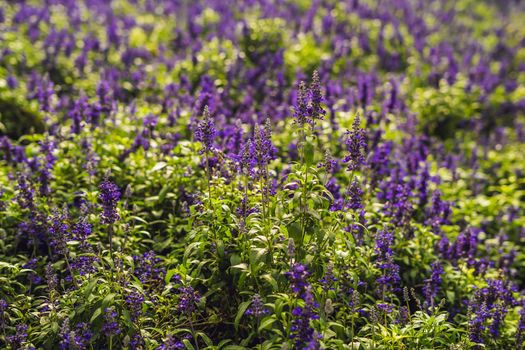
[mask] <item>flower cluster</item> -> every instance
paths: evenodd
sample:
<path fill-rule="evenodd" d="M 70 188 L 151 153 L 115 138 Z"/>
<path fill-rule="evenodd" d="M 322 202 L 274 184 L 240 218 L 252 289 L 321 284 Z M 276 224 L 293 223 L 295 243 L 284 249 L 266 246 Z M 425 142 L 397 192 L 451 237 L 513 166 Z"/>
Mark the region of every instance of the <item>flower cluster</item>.
<path fill-rule="evenodd" d="M 71 330 L 68 319 L 66 319 L 63 324 L 60 330 L 59 337 L 60 337 L 59 346 L 61 350 L 74 349 L 85 350 L 89 349 L 91 340 L 94 335 L 93 331 L 91 329 L 91 325 L 87 323 L 79 323 Z"/>
<path fill-rule="evenodd" d="M 399 270 L 399 266 L 393 260 L 393 253 L 392 246 L 394 242 L 394 237 L 393 233 L 387 230 L 377 231 L 375 243 L 376 263 L 377 268 L 381 270 L 381 276 L 377 280 L 379 287 L 378 291 L 384 296 L 385 292 L 391 290 L 396 290 L 400 281 Z"/>
<path fill-rule="evenodd" d="M 111 182 L 107 177 L 100 183 L 99 188 L 100 193 L 99 195 L 99 199 L 102 204 L 103 211 L 101 217 L 102 223 L 108 224 L 112 224 L 121 218 L 117 212 L 117 206 L 119 199 L 120 201 L 121 193 L 119 187 L 115 183 Z"/>
<path fill-rule="evenodd" d="M 311 321 L 320 318 L 316 311 L 319 307 L 319 305 L 315 300 L 310 283 L 307 280 L 309 273 L 305 266 L 297 263 L 291 267 L 290 271 L 285 274 L 290 281 L 292 291 L 295 292 L 297 297 L 301 299 L 304 304 L 296 307 L 292 310 L 293 319 L 292 322 L 290 338 L 295 340 L 295 348 L 308 348 L 309 344 L 318 344 L 318 335 L 315 330 L 311 325 Z"/>
<path fill-rule="evenodd" d="M 441 265 L 439 261 L 436 261 L 431 264 L 432 271 L 430 279 L 426 280 L 425 285 L 423 289 L 423 293 L 425 297 L 426 301 L 428 305 L 434 305 L 434 300 L 439 292 L 442 283 L 442 279 L 441 277 L 444 272 L 443 266 Z"/>
<path fill-rule="evenodd" d="M 477 289 L 469 303 L 469 307 L 473 314 L 469 323 L 469 333 L 471 341 L 483 344 L 488 337 L 498 338 L 500 335 L 500 330 L 503 320 L 508 312 L 508 308 L 516 305 L 517 303 L 513 295 L 514 288 L 504 281 L 496 279 L 488 279 L 486 287 Z"/>
<path fill-rule="evenodd" d="M 136 322 L 138 320 L 142 313 L 142 307 L 144 300 L 145 300 L 143 295 L 136 291 L 131 291 L 125 298 L 125 302 L 130 311 L 131 319 Z"/>
<path fill-rule="evenodd" d="M 203 112 L 203 118 L 198 124 L 195 131 L 195 139 L 200 142 L 203 146 L 202 152 L 205 153 L 213 152 L 214 148 L 213 144 L 217 133 L 214 122 L 210 114 L 208 106 L 205 106 Z"/>
<path fill-rule="evenodd" d="M 314 128 L 316 120 L 322 120 L 326 113 L 322 105 L 324 101 L 323 92 L 322 94 L 319 72 L 315 70 L 312 76 L 312 81 L 310 86 L 308 89 L 305 82 L 301 81 L 298 88 L 296 100 L 296 104 L 294 107 L 294 114 L 295 122 L 302 127 L 307 124 Z"/>
<path fill-rule="evenodd" d="M 269 310 L 265 307 L 263 302 L 259 294 L 254 294 L 253 298 L 252 296 L 250 307 L 244 312 L 248 315 L 254 316 L 255 318 L 259 318 L 263 316 L 264 315 L 269 314 Z"/>
<path fill-rule="evenodd" d="M 367 150 L 367 144 L 365 131 L 361 127 L 361 121 L 359 115 L 356 115 L 353 122 L 352 126 L 352 130 L 347 132 L 346 137 L 345 143 L 348 150 L 348 154 L 343 160 L 344 163 L 348 163 L 347 170 L 352 171 L 358 170 L 361 166 L 365 164 L 365 157 Z"/>
<path fill-rule="evenodd" d="M 525 344 L 525 202 L 523 198 L 525 123 L 525 33 L 522 29 L 525 1 L 306 0 L 184 1 L 164 0 L 2 1 L 0 12 L 0 348 L 107 349 L 257 348 L 280 349 L 396 348 L 409 349 L 451 348 L 520 349 Z"/>
<path fill-rule="evenodd" d="M 195 311 L 197 306 L 200 302 L 201 298 L 199 292 L 195 290 L 190 286 L 184 286 L 179 289 L 179 300 L 177 308 L 179 312 L 188 316 L 191 317 Z"/>
<path fill-rule="evenodd" d="M 133 274 L 138 278 L 140 282 L 148 288 L 153 290 L 156 289 L 161 288 L 164 283 L 165 269 L 161 265 L 161 259 L 153 251 L 149 251 L 141 255 L 137 255 L 133 256 L 134 267 Z"/>

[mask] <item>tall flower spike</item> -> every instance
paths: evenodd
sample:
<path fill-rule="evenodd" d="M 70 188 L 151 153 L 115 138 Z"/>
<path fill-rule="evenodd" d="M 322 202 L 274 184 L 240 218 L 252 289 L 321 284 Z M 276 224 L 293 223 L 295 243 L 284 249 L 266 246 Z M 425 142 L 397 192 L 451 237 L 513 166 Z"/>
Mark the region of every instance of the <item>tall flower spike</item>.
<path fill-rule="evenodd" d="M 391 247 L 394 242 L 394 236 L 390 231 L 382 230 L 376 233 L 375 248 L 375 252 L 377 256 L 376 265 L 378 269 L 382 270 L 382 275 L 376 280 L 380 287 L 380 292 L 383 293 L 387 290 L 395 290 L 400 281 L 399 270 L 399 265 L 395 264 L 393 260 L 393 251 Z"/>
<path fill-rule="evenodd" d="M 16 331 L 15 335 L 7 336 L 6 338 L 6 342 L 10 344 L 12 349 L 21 349 L 23 344 L 26 340 L 28 335 L 27 331 L 29 327 L 25 324 L 18 324 L 16 327 Z"/>
<path fill-rule="evenodd" d="M 118 319 L 118 315 L 114 307 L 109 307 L 111 308 L 105 308 L 104 313 L 104 322 L 102 328 L 102 333 L 108 337 L 114 336 L 120 334 L 121 330 L 119 324 L 117 320 Z"/>
<path fill-rule="evenodd" d="M 348 207 L 348 208 L 356 210 L 359 209 L 363 209 L 362 199 L 363 193 L 359 180 L 357 178 L 352 181 L 347 190 L 347 194 L 349 198 Z"/>
<path fill-rule="evenodd" d="M 246 175 L 252 175 L 253 171 L 254 164 L 253 147 L 251 139 L 248 139 L 242 146 L 240 151 L 239 168 L 240 172 Z"/>
<path fill-rule="evenodd" d="M 431 278 L 427 280 L 425 285 L 423 288 L 423 293 L 426 299 L 427 305 L 433 306 L 435 298 L 439 292 L 442 281 L 441 275 L 443 274 L 444 270 L 442 266 L 439 261 L 436 261 L 431 264 L 432 269 Z"/>
<path fill-rule="evenodd" d="M 338 165 L 337 160 L 335 160 L 331 153 L 329 149 L 326 149 L 324 153 L 324 162 L 318 164 L 318 168 L 323 167 L 324 167 L 327 173 L 333 173 L 337 171 L 338 169 Z"/>
<path fill-rule="evenodd" d="M 249 308 L 244 312 L 248 315 L 251 315 L 257 318 L 269 313 L 269 310 L 265 307 L 263 302 L 259 294 L 254 294 L 251 300 L 251 304 Z"/>
<path fill-rule="evenodd" d="M 144 298 L 140 293 L 136 291 L 132 291 L 132 292 L 128 294 L 125 298 L 125 302 L 129 308 L 130 313 L 132 321 L 137 321 L 141 315 L 142 313 L 142 303 L 143 305 L 145 299 Z"/>
<path fill-rule="evenodd" d="M 306 84 L 302 81 L 299 86 L 296 105 L 294 108 L 294 114 L 295 122 L 302 127 L 308 122 L 308 100 Z"/>
<path fill-rule="evenodd" d="M 195 312 L 197 305 L 201 299 L 200 295 L 192 286 L 180 287 L 179 290 L 180 294 L 179 299 L 179 303 L 177 308 L 179 312 L 186 314 L 187 316 L 191 316 Z"/>
<path fill-rule="evenodd" d="M 316 342 L 317 335 L 315 334 L 315 330 L 311 327 L 310 322 L 312 320 L 319 319 L 319 315 L 315 312 L 319 306 L 315 301 L 312 291 L 312 286 L 306 286 L 302 297 L 304 301 L 304 307 L 299 306 L 292 310 L 292 314 L 293 318 L 292 322 L 290 338 L 295 340 L 295 348 L 300 349 L 311 349 L 308 344 L 311 342 Z"/>
<path fill-rule="evenodd" d="M 352 126 L 352 131 L 349 131 L 346 133 L 347 137 L 345 143 L 348 149 L 349 154 L 345 157 L 343 161 L 348 164 L 348 170 L 353 171 L 359 169 L 359 167 L 365 163 L 365 154 L 367 150 L 367 145 L 365 132 L 360 126 L 360 119 L 358 113 L 354 119 Z"/>
<path fill-rule="evenodd" d="M 120 199 L 121 193 L 117 185 L 112 182 L 106 177 L 99 186 L 100 193 L 99 195 L 99 199 L 102 203 L 103 211 L 101 218 L 102 223 L 111 224 L 120 219 L 116 209 L 117 204 Z"/>
<path fill-rule="evenodd" d="M 213 151 L 213 145 L 216 134 L 216 130 L 214 122 L 210 115 L 209 111 L 208 106 L 205 106 L 203 112 L 203 118 L 198 124 L 195 133 L 195 139 L 200 142 L 203 146 L 202 153 Z"/>
<path fill-rule="evenodd" d="M 306 279 L 309 275 L 309 271 L 307 270 L 305 265 L 299 263 L 296 263 L 291 267 L 290 271 L 285 273 L 285 275 L 290 281 L 292 291 L 299 294 L 303 293 L 305 288 L 309 285 Z"/>
<path fill-rule="evenodd" d="M 312 82 L 310 86 L 311 104 L 311 121 L 312 127 L 315 120 L 322 120 L 326 112 L 325 111 L 322 106 L 324 99 L 322 94 L 320 80 L 318 70 L 314 70 L 312 77 Z"/>
<path fill-rule="evenodd" d="M 254 157 L 260 172 L 259 176 L 265 175 L 263 172 L 266 165 L 273 159 L 274 159 L 275 149 L 271 141 L 271 126 L 267 122 L 263 128 L 262 128 L 255 124 L 254 137 L 254 141 L 252 144 Z"/>

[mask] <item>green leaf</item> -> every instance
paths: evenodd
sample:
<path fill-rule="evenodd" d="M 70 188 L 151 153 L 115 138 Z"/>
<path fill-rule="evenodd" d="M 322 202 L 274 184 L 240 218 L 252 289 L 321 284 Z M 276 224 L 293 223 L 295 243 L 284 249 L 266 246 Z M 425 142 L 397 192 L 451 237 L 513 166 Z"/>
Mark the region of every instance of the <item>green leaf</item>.
<path fill-rule="evenodd" d="M 151 172 L 155 172 L 160 170 L 164 168 L 167 164 L 166 162 L 161 162 L 163 161 L 156 163 L 154 167 L 149 171 Z"/>
<path fill-rule="evenodd" d="M 92 315 L 92 316 L 90 320 L 91 324 L 92 323 L 102 314 L 102 308 L 97 308 Z"/>
<path fill-rule="evenodd" d="M 264 330 L 269 328 L 276 320 L 276 319 L 271 316 L 264 319 L 263 320 L 260 325 L 258 331 L 260 332 Z"/>
<path fill-rule="evenodd" d="M 308 140 L 305 144 L 304 150 L 305 154 L 305 161 L 307 165 L 312 165 L 314 161 L 315 149 L 313 142 L 309 141 Z"/>
<path fill-rule="evenodd" d="M 102 308 L 106 308 L 107 307 L 111 304 L 116 295 L 115 293 L 110 293 L 104 298 L 101 304 L 102 304 Z"/>
<path fill-rule="evenodd" d="M 167 184 L 163 186 L 163 187 L 159 193 L 158 198 L 158 202 L 163 202 L 170 188 L 171 187 Z"/>
<path fill-rule="evenodd" d="M 98 279 L 92 279 L 85 288 L 84 293 L 85 298 L 89 297 L 91 295 L 94 288 L 97 284 L 98 283 Z"/>
<path fill-rule="evenodd" d="M 245 301 L 240 304 L 234 321 L 234 325 L 236 332 L 238 329 L 238 327 L 241 319 L 247 309 L 251 303 L 251 301 Z"/>
<path fill-rule="evenodd" d="M 207 346 L 211 347 L 212 345 L 213 347 L 213 342 L 205 333 L 201 332 L 197 332 L 196 334 L 198 338 L 199 336 L 203 339 Z"/>
<path fill-rule="evenodd" d="M 265 274 L 260 277 L 262 278 L 271 284 L 274 291 L 278 290 L 278 286 L 277 282 L 273 276 L 269 274 Z"/>
<path fill-rule="evenodd" d="M 234 269 L 247 270 L 248 266 L 246 263 L 241 263 L 234 266 L 232 266 L 230 267 Z"/>
<path fill-rule="evenodd" d="M 182 341 L 186 347 L 186 349 L 195 350 L 194 346 L 192 345 L 188 339 L 183 339 Z"/>

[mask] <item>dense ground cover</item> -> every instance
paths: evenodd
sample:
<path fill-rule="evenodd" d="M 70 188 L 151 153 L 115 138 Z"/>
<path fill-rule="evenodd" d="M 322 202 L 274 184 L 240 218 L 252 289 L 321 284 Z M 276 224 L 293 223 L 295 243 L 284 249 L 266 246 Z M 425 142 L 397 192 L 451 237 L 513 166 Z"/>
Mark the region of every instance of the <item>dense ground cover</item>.
<path fill-rule="evenodd" d="M 10 349 L 469 349 L 521 349 L 525 341 L 525 112 L 525 10 L 520 1 L 326 0 L 179 0 L 29 0 L 0 2 L 0 347 Z"/>

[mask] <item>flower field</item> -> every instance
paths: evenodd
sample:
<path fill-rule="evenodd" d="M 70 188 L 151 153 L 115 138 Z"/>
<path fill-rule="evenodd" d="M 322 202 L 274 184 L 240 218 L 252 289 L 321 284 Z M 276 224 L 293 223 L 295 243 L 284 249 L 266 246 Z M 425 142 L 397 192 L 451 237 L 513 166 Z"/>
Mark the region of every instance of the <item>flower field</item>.
<path fill-rule="evenodd" d="M 524 1 L 468 0 L 27 0 L 0 2 L 0 349 L 122 349 L 261 350 L 324 349 L 347 350 L 384 349 L 525 349 L 525 5 Z"/>

